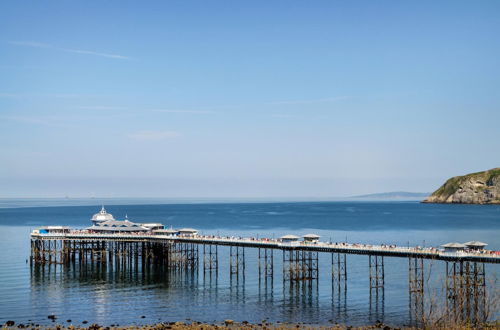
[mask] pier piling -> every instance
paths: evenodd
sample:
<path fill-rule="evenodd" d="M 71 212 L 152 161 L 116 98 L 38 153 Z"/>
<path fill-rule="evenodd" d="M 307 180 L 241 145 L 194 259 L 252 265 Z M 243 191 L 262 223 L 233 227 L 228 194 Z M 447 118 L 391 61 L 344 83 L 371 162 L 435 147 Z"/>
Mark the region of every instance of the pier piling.
<path fill-rule="evenodd" d="M 283 280 L 285 281 L 318 280 L 318 252 L 298 249 L 290 249 L 283 249 Z"/>
<path fill-rule="evenodd" d="M 262 248 L 258 248 L 258 256 L 259 278 L 260 278 L 264 277 L 267 281 L 267 278 L 273 278 L 274 270 L 273 249 Z"/>
<path fill-rule="evenodd" d="M 410 323 L 414 325 L 419 326 L 423 322 L 424 314 L 424 260 L 421 258 L 413 258 L 408 258 L 409 264 L 409 268 L 408 272 L 409 278 L 409 301 Z"/>
<path fill-rule="evenodd" d="M 385 303 L 385 294 L 384 287 L 385 281 L 384 258 L 383 256 L 375 255 L 369 255 L 369 272 L 370 292 L 369 299 L 370 309 L 370 315 L 383 322 L 384 311 Z"/>
<path fill-rule="evenodd" d="M 240 274 L 240 271 L 243 275 L 244 274 L 245 268 L 245 249 L 244 247 L 236 246 L 230 246 L 230 274 Z"/>
<path fill-rule="evenodd" d="M 347 274 L 346 253 L 331 253 L 332 271 L 332 289 L 337 291 L 346 290 L 347 288 Z"/>
<path fill-rule="evenodd" d="M 448 314 L 458 321 L 466 321 L 475 324 L 486 321 L 486 293 L 485 270 L 484 263 L 467 261 L 451 261 L 446 263 L 446 286 L 447 306 Z"/>
<path fill-rule="evenodd" d="M 384 257 L 377 255 L 369 255 L 369 270 L 370 288 L 370 292 L 373 289 L 383 289 L 385 280 L 384 265 Z"/>
<path fill-rule="evenodd" d="M 203 254 L 204 272 L 210 272 L 214 271 L 217 272 L 218 270 L 218 247 L 217 245 L 209 244 L 203 244 Z"/>

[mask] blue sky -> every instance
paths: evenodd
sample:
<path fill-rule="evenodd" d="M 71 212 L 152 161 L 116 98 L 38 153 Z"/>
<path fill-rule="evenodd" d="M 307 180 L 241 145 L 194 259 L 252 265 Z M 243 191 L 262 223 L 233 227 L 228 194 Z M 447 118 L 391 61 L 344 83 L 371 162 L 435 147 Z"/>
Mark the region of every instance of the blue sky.
<path fill-rule="evenodd" d="M 0 197 L 91 197 L 311 197 L 322 198 L 398 190 L 429 192 L 437 188 L 447 177 L 500 166 L 500 37 L 500 1 L 149 1 L 74 1 L 68 2 L 2 1 L 0 11 Z"/>

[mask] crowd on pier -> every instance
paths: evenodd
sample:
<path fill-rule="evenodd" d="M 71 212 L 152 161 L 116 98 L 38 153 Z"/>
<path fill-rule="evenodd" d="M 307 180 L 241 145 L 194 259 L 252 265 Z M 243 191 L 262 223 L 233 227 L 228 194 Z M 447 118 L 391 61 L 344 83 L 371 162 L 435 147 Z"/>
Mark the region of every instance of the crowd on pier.
<path fill-rule="evenodd" d="M 153 231 L 143 232 L 126 232 L 104 233 L 86 229 L 73 229 L 63 232 L 65 234 L 81 236 L 86 235 L 120 236 L 137 237 L 162 237 L 188 239 L 192 239 L 198 241 L 226 241 L 246 243 L 253 243 L 267 245 L 271 245 L 276 244 L 280 245 L 301 246 L 316 246 L 320 247 L 359 250 L 386 251 L 401 252 L 413 252 L 438 255 L 444 252 L 467 255 L 480 255 L 485 256 L 500 257 L 500 251 L 494 251 L 483 249 L 465 248 L 450 251 L 445 248 L 414 246 L 398 246 L 395 244 L 382 244 L 378 245 L 358 243 L 338 242 L 322 242 L 318 240 L 319 236 L 313 240 L 298 240 L 298 237 L 293 235 L 286 235 L 279 238 L 259 237 L 228 236 L 216 235 L 200 235 L 195 231 L 188 234 L 164 234 Z M 457 243 L 449 243 L 442 246 L 452 245 Z"/>

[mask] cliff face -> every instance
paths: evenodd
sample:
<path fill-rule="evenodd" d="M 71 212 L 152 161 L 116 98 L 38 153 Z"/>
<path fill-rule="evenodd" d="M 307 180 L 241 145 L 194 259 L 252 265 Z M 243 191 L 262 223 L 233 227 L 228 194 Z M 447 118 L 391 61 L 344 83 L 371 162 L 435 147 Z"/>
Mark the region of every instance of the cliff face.
<path fill-rule="evenodd" d="M 495 168 L 490 170 L 461 176 L 454 177 L 448 180 L 437 190 L 423 202 L 428 203 L 455 203 L 478 204 L 500 204 L 500 168 Z"/>

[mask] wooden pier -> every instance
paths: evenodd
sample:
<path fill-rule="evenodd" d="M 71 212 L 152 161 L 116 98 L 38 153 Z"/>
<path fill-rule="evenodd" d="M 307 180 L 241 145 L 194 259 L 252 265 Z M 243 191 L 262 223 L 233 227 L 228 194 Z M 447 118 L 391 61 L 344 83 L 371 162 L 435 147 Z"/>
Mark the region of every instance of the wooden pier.
<path fill-rule="evenodd" d="M 332 290 L 345 293 L 347 287 L 348 272 L 347 255 L 364 255 L 368 257 L 369 273 L 370 306 L 383 299 L 385 280 L 384 257 L 408 258 L 408 286 L 410 309 L 413 319 L 418 320 L 423 318 L 424 310 L 424 260 L 428 259 L 446 262 L 446 291 L 447 305 L 458 317 L 475 322 L 483 319 L 486 292 L 485 263 L 500 263 L 500 255 L 487 251 L 471 251 L 445 252 L 434 248 L 402 247 L 378 245 L 297 241 L 289 242 L 268 239 L 197 236 L 154 235 L 150 233 L 93 233 L 82 231 L 71 231 L 64 233 L 42 233 L 32 232 L 31 237 L 31 263 L 36 264 L 64 264 L 73 262 L 88 263 L 113 263 L 117 265 L 159 264 L 171 269 L 190 271 L 196 270 L 202 265 L 204 274 L 218 272 L 219 266 L 219 247 L 229 247 L 229 271 L 232 276 L 244 276 L 246 267 L 245 249 L 258 249 L 258 268 L 259 280 L 272 281 L 275 273 L 275 254 L 282 252 L 283 283 L 305 282 L 310 283 L 318 280 L 322 266 L 330 270 L 332 282 Z M 319 253 L 331 255 L 331 265 L 319 265 Z"/>

